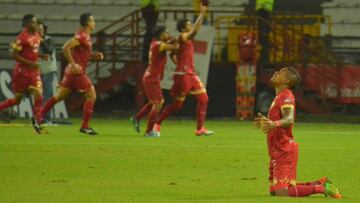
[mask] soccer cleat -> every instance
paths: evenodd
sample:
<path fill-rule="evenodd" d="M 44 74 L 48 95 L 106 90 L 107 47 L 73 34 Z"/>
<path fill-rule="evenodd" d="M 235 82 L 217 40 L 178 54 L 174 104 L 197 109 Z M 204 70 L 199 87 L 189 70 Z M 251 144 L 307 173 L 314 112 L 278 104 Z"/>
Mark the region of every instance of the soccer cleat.
<path fill-rule="evenodd" d="M 323 177 L 317 180 L 319 183 L 323 185 L 327 182 L 331 184 L 332 184 L 332 181 L 328 179 L 330 178 L 325 177 Z"/>
<path fill-rule="evenodd" d="M 341 199 L 342 197 L 341 193 L 339 192 L 338 188 L 337 188 L 332 184 L 328 182 L 325 182 L 324 185 L 325 189 L 325 193 L 326 197 L 328 195 L 332 197 L 333 198 L 337 199 Z"/>
<path fill-rule="evenodd" d="M 153 131 L 158 132 L 156 133 L 160 134 L 160 130 L 161 126 L 160 124 L 154 124 Z"/>
<path fill-rule="evenodd" d="M 40 124 L 33 118 L 31 118 L 31 120 L 32 126 L 35 132 L 35 133 L 39 134 L 43 134 L 41 132 L 42 128 Z"/>
<path fill-rule="evenodd" d="M 137 133 L 140 133 L 140 121 L 135 118 L 136 117 L 131 117 L 130 120 L 132 123 L 134 128 Z"/>
<path fill-rule="evenodd" d="M 150 132 L 144 134 L 144 137 L 160 137 L 160 133 L 154 131 L 150 131 Z"/>
<path fill-rule="evenodd" d="M 199 136 L 203 135 L 208 136 L 214 133 L 214 132 L 207 129 L 203 127 L 200 129 L 195 131 L 195 135 Z"/>
<path fill-rule="evenodd" d="M 90 135 L 95 135 L 99 134 L 92 129 L 92 128 L 82 128 L 79 130 L 82 134 L 83 133 Z"/>

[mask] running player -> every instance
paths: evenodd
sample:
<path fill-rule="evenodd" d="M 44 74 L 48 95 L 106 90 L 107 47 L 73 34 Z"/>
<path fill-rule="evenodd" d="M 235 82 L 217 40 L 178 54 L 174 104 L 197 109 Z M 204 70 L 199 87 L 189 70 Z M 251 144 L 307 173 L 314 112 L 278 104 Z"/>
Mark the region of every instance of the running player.
<path fill-rule="evenodd" d="M 180 47 L 173 59 L 177 65 L 174 75 L 174 83 L 171 89 L 171 94 L 173 98 L 173 102 L 164 109 L 157 120 L 153 130 L 159 133 L 161 124 L 170 114 L 178 111 L 182 108 L 184 100 L 188 94 L 194 95 L 198 102 L 196 111 L 197 115 L 197 127 L 194 133 L 199 136 L 213 134 L 213 131 L 207 130 L 204 126 L 208 103 L 208 96 L 206 90 L 195 71 L 194 62 L 194 54 L 193 39 L 203 23 L 204 16 L 206 13 L 207 7 L 200 4 L 200 14 L 194 25 L 188 20 L 179 20 L 177 24 L 177 28 L 180 33 L 178 40 L 179 41 Z"/>
<path fill-rule="evenodd" d="M 293 137 L 292 129 L 294 124 L 296 107 L 295 106 L 295 99 L 292 90 L 298 86 L 301 79 L 299 73 L 293 68 L 289 67 L 287 68 L 283 68 L 279 71 L 275 72 L 271 79 L 272 84 L 275 88 L 276 96 L 269 110 L 268 117 L 266 117 L 260 114 L 255 119 L 255 126 L 267 135 L 268 149 L 270 160 L 269 168 L 270 194 L 272 195 L 279 196 L 302 197 L 320 193 L 336 198 L 341 198 L 341 195 L 338 189 L 325 177 L 315 181 L 304 183 L 296 183 L 296 178 L 298 154 L 298 146 Z"/>
<path fill-rule="evenodd" d="M 144 116 L 148 114 L 148 123 L 147 128 L 145 132 L 145 136 L 152 137 L 157 137 L 161 135 L 152 130 L 155 123 L 157 117 L 162 107 L 164 101 L 161 87 L 160 82 L 163 78 L 164 68 L 166 64 L 167 60 L 167 51 L 173 51 L 179 48 L 179 45 L 176 43 L 169 43 L 169 35 L 167 30 L 165 26 L 158 26 L 156 29 L 154 34 L 155 36 L 151 44 L 149 52 L 149 63 L 146 71 L 143 77 L 143 82 L 144 88 L 148 101 L 142 108 L 135 116 L 131 118 L 135 129 L 139 134 L 140 128 L 139 122 Z"/>
<path fill-rule="evenodd" d="M 80 23 L 81 27 L 72 39 L 66 42 L 63 48 L 65 57 L 69 63 L 66 68 L 64 77 L 61 82 L 57 94 L 49 99 L 42 110 L 41 115 L 43 116 L 58 102 L 63 100 L 70 95 L 72 91 L 77 91 L 83 94 L 86 100 L 83 106 L 83 119 L 80 132 L 91 135 L 95 135 L 97 134 L 93 129 L 89 127 L 89 122 L 93 112 L 94 104 L 96 100 L 96 93 L 94 87 L 86 74 L 86 69 L 89 59 L 99 60 L 103 60 L 103 54 L 100 52 L 92 52 L 92 43 L 90 34 L 95 29 L 95 21 L 93 16 L 89 13 L 80 14 Z"/>
<path fill-rule="evenodd" d="M 37 63 L 39 58 L 39 49 L 41 38 L 37 30 L 37 21 L 33 14 L 26 14 L 22 20 L 23 30 L 18 36 L 15 43 L 11 43 L 10 50 L 12 58 L 16 60 L 16 64 L 12 76 L 12 86 L 15 97 L 7 100 L 0 103 L 0 111 L 12 106 L 17 105 L 20 103 L 25 93 L 27 92 L 33 95 L 34 99 L 34 105 L 33 110 L 34 118 L 32 118 L 32 123 L 36 133 L 41 134 L 41 129 L 40 125 L 36 122 L 40 117 L 40 112 L 42 105 L 43 100 L 42 91 L 42 84 L 40 76 L 39 64 Z"/>

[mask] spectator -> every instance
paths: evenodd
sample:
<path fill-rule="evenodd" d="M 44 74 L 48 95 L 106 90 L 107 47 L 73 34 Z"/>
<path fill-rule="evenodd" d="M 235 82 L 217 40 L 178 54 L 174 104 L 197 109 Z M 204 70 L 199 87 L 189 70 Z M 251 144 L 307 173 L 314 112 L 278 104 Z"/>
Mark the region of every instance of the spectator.
<path fill-rule="evenodd" d="M 57 67 L 56 54 L 55 45 L 53 39 L 49 36 L 47 34 L 47 27 L 43 22 L 39 21 L 38 24 L 38 31 L 40 34 L 41 38 L 41 42 L 39 52 L 41 58 L 40 62 L 41 80 L 42 78 L 43 88 L 43 92 L 44 100 L 46 101 L 51 98 L 54 94 L 53 89 L 53 82 L 55 77 L 57 77 Z M 50 113 L 49 113 L 44 117 L 44 122 L 50 122 Z"/>
<path fill-rule="evenodd" d="M 158 19 L 159 11 L 159 0 L 141 0 L 141 5 L 142 17 L 144 18 L 146 27 L 146 32 L 144 38 L 143 47 L 142 60 L 146 65 L 148 61 L 148 54 L 150 45 L 156 25 Z"/>

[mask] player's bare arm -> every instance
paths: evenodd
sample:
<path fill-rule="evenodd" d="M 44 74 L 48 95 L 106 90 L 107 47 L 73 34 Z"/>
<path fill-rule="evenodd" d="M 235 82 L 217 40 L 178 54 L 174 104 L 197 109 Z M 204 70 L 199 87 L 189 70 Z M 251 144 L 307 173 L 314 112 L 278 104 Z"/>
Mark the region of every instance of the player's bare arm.
<path fill-rule="evenodd" d="M 71 52 L 71 50 L 75 47 L 80 45 L 80 43 L 77 39 L 73 38 L 69 39 L 64 45 L 63 49 L 66 60 L 70 63 L 72 72 L 75 74 L 79 74 L 81 71 L 81 69 L 79 65 L 74 62 Z"/>
<path fill-rule="evenodd" d="M 200 14 L 194 24 L 193 29 L 189 32 L 185 33 L 181 33 L 180 36 L 180 40 L 181 42 L 185 42 L 194 38 L 196 34 L 199 30 L 202 24 L 203 24 L 203 20 L 205 16 L 207 9 L 207 7 L 201 4 L 200 7 Z"/>
<path fill-rule="evenodd" d="M 160 44 L 159 49 L 160 52 L 173 51 L 178 50 L 179 48 L 179 43 L 176 42 L 172 43 L 166 43 L 164 42 Z"/>
<path fill-rule="evenodd" d="M 11 57 L 20 63 L 21 63 L 35 69 L 37 69 L 39 68 L 39 64 L 26 59 L 18 54 L 22 49 L 23 48 L 15 43 L 11 43 L 10 46 L 10 53 Z"/>
<path fill-rule="evenodd" d="M 254 124 L 256 128 L 260 129 L 263 133 L 267 133 L 274 129 L 276 127 L 288 128 L 290 126 L 294 123 L 294 107 L 291 105 L 287 105 L 281 108 L 282 116 L 283 116 L 282 119 L 276 121 L 272 121 L 265 116 L 260 113 L 258 113 L 258 115 L 255 119 L 255 120 Z"/>
<path fill-rule="evenodd" d="M 94 51 L 93 53 L 92 51 L 91 58 L 91 59 L 96 61 L 100 61 L 104 59 L 104 56 L 102 52 Z"/>
<path fill-rule="evenodd" d="M 170 58 L 175 65 L 177 64 L 176 50 L 175 52 L 175 50 L 171 52 L 170 53 Z"/>

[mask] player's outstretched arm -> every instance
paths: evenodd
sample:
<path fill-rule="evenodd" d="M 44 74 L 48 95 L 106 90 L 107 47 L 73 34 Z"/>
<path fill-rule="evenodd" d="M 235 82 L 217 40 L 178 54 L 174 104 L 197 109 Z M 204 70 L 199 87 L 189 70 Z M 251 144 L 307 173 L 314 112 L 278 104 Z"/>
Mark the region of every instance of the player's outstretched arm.
<path fill-rule="evenodd" d="M 203 24 L 203 20 L 205 16 L 207 9 L 208 8 L 201 3 L 200 8 L 200 14 L 194 24 L 193 28 L 190 32 L 186 33 L 182 33 L 180 36 L 181 41 L 187 42 L 186 41 L 191 39 L 194 38 L 194 37 L 199 30 L 202 24 Z"/>
<path fill-rule="evenodd" d="M 81 72 L 81 69 L 79 65 L 74 62 L 71 52 L 71 50 L 75 47 L 80 45 L 80 43 L 77 39 L 73 38 L 72 38 L 66 42 L 63 47 L 64 56 L 71 66 L 71 69 L 73 73 L 78 74 Z"/>
<path fill-rule="evenodd" d="M 100 61 L 104 59 L 104 56 L 102 52 L 95 51 L 91 53 L 91 59 L 96 61 Z"/>
<path fill-rule="evenodd" d="M 160 52 L 173 51 L 175 51 L 179 49 L 179 43 L 175 42 L 176 43 L 166 43 L 164 42 L 160 44 L 159 49 Z"/>
<path fill-rule="evenodd" d="M 17 43 L 11 43 L 10 46 L 10 54 L 12 58 L 18 62 L 26 65 L 30 67 L 35 69 L 39 68 L 39 64 L 35 62 L 30 61 L 19 55 L 19 51 L 20 52 L 22 48 L 21 46 L 16 44 Z"/>

